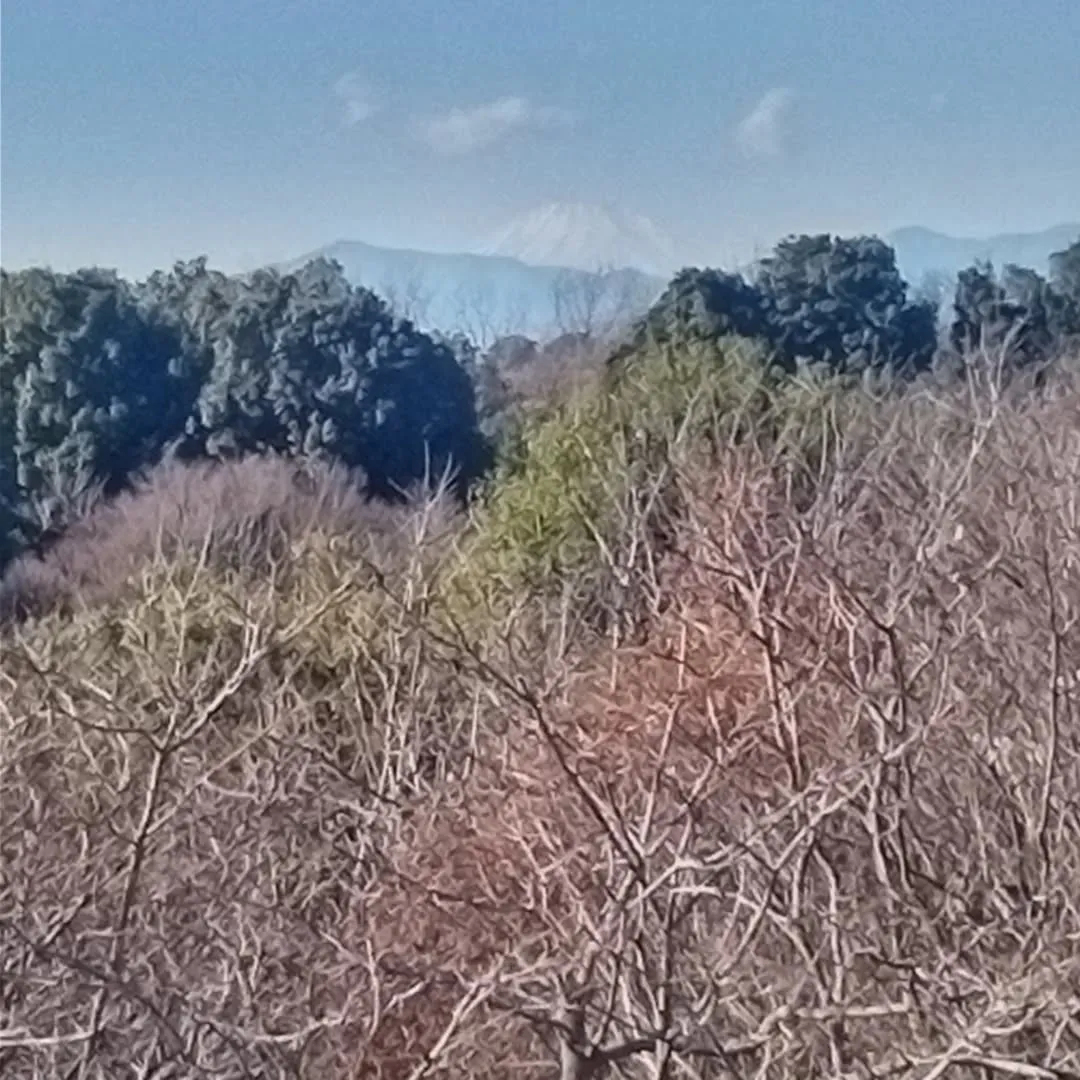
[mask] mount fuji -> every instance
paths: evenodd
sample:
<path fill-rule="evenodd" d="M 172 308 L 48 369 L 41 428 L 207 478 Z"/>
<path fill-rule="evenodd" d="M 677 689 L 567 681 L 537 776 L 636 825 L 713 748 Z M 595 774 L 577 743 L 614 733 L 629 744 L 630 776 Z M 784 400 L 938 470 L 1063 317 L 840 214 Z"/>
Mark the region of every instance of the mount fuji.
<path fill-rule="evenodd" d="M 609 204 L 589 204 L 574 202 L 549 202 L 512 221 L 496 234 L 480 252 L 487 255 L 511 257 L 530 265 L 567 267 L 590 272 L 617 269 L 634 269 L 657 277 L 667 277 L 678 267 L 674 244 L 654 223 L 644 216 L 629 213 Z"/>

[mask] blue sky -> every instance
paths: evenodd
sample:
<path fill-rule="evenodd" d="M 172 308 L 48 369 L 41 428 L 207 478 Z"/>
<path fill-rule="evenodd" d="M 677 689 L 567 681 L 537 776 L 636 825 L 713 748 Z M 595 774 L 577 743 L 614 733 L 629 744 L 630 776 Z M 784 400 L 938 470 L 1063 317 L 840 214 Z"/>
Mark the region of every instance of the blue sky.
<path fill-rule="evenodd" d="M 792 231 L 878 231 L 916 223 L 966 235 L 1039 228 L 1080 217 L 1080 5 L 1076 0 L 890 0 L 759 0 L 738 5 L 720 0 L 145 0 L 5 0 L 2 30 L 2 258 L 5 266 L 105 264 L 135 275 L 203 252 L 226 270 L 292 256 L 340 238 L 442 250 L 475 248 L 508 219 L 550 199 L 609 201 L 651 218 L 674 238 L 687 261 L 727 262 Z"/>

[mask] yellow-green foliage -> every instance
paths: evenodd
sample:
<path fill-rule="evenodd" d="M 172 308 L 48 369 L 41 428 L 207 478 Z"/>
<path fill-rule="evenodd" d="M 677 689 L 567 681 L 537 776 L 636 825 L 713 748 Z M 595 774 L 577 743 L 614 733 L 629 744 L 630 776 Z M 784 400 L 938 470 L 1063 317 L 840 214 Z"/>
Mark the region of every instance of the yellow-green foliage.
<path fill-rule="evenodd" d="M 456 546 L 401 539 L 386 545 L 396 556 L 379 558 L 361 534 L 319 526 L 302 531 L 274 563 L 251 571 L 189 546 L 147 564 L 123 592 L 69 619 L 56 614 L 41 621 L 34 632 L 44 648 L 89 673 L 104 660 L 98 650 L 133 648 L 174 672 L 202 664 L 207 647 L 224 648 L 223 639 L 235 634 L 239 649 L 244 627 L 257 622 L 270 637 L 282 639 L 276 653 L 299 674 L 333 681 L 350 677 L 376 661 L 382 645 L 405 624 L 444 609 L 478 635 L 507 608 L 558 590 L 567 577 L 611 569 L 650 496 L 678 485 L 679 466 L 686 456 L 750 436 L 801 445 L 826 442 L 835 426 L 836 384 L 776 375 L 756 346 L 733 338 L 715 345 L 643 352 L 612 369 L 600 384 L 588 387 L 567 402 L 524 418 L 515 451 L 505 457 L 476 503 Z"/>
<path fill-rule="evenodd" d="M 627 499 L 705 438 L 728 440 L 766 402 L 773 379 L 758 348 L 745 342 L 732 339 L 711 347 L 643 353 L 612 371 L 606 381 L 547 414 L 525 421 L 515 460 L 502 463 L 479 504 L 458 564 L 448 573 L 449 595 L 457 602 L 490 604 L 500 596 L 520 596 L 523 590 L 542 590 L 602 556 L 604 545 L 619 529 Z"/>

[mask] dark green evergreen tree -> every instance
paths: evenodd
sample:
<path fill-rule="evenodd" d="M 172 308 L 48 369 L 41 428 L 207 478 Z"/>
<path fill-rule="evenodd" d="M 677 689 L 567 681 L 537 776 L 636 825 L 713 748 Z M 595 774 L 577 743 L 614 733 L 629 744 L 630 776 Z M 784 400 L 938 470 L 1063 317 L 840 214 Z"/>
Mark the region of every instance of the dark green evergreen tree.
<path fill-rule="evenodd" d="M 1007 265 L 999 276 L 989 263 L 980 263 L 966 269 L 958 276 L 950 338 L 953 349 L 959 352 L 1006 350 L 1012 366 L 1023 367 L 1049 360 L 1080 330 L 1077 320 L 1078 307 L 1065 292 L 1029 268 Z"/>
<path fill-rule="evenodd" d="M 875 237 L 840 238 L 824 234 L 785 238 L 760 265 L 756 278 L 773 347 L 790 362 L 802 359 L 838 370 L 859 370 L 869 367 L 923 369 L 931 363 L 936 343 L 936 315 L 933 304 L 909 299 L 907 285 L 899 272 L 892 247 Z"/>
<path fill-rule="evenodd" d="M 164 455 L 227 457 L 268 451 L 329 458 L 366 473 L 371 493 L 391 496 L 417 481 L 454 473 L 460 491 L 489 464 L 489 447 L 480 430 L 469 358 L 451 343 L 437 341 L 392 314 L 381 298 L 349 284 L 338 265 L 319 260 L 290 275 L 268 270 L 241 278 L 210 271 L 202 258 L 156 274 L 137 287 L 102 269 L 63 274 L 38 269 L 3 275 L 0 324 L 0 567 L 26 546 L 64 527 L 94 493 L 111 494 Z"/>
<path fill-rule="evenodd" d="M 1051 280 L 1058 292 L 1067 298 L 1076 309 L 1080 309 L 1080 236 L 1069 247 L 1052 255 L 1050 260 Z"/>
<path fill-rule="evenodd" d="M 713 340 L 729 335 L 760 339 L 768 337 L 768 324 L 764 314 L 761 293 L 740 275 L 716 269 L 685 268 L 677 274 L 635 328 L 627 343 L 613 355 L 612 363 L 642 350 L 655 347 L 675 347 Z"/>
<path fill-rule="evenodd" d="M 24 541 L 62 526 L 79 505 L 99 489 L 107 494 L 119 489 L 131 473 L 156 460 L 162 445 L 179 431 L 197 390 L 197 379 L 185 380 L 179 340 L 169 327 L 156 322 L 143 307 L 137 290 L 112 272 L 93 269 L 66 274 L 36 269 L 3 275 L 0 425 L 4 433 L 0 445 L 3 497 L 9 530 L 14 522 Z"/>
<path fill-rule="evenodd" d="M 477 423 L 473 384 L 468 371 L 450 344 L 438 342 L 395 315 L 375 293 L 350 285 L 338 264 L 318 259 L 293 274 L 264 270 L 239 279 L 209 273 L 203 263 L 187 264 L 155 282 L 156 292 L 173 310 L 190 348 L 204 353 L 207 373 L 178 451 L 185 456 L 230 457 L 267 451 L 328 457 L 365 472 L 373 493 L 385 495 L 451 468 L 465 483 L 485 466 L 485 448 Z"/>

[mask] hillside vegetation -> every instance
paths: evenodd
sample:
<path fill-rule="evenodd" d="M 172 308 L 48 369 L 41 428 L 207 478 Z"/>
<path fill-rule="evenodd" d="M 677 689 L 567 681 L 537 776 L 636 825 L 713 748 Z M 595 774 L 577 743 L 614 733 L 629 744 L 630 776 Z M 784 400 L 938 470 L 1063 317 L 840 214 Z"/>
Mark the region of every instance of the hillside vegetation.
<path fill-rule="evenodd" d="M 134 284 L 100 268 L 61 275 L 41 268 L 0 274 L 0 572 L 22 552 L 44 550 L 99 498 L 128 490 L 144 470 L 164 460 L 232 460 L 254 452 L 317 459 L 362 472 L 366 494 L 393 500 L 406 488 L 450 474 L 459 498 L 491 468 L 494 443 L 515 426 L 522 367 L 529 348 L 498 341 L 482 355 L 486 331 L 472 339 L 423 333 L 375 293 L 349 284 L 341 265 L 321 258 L 289 272 L 267 270 L 233 278 L 211 270 L 200 258 Z M 894 251 L 877 238 L 820 235 L 785 238 L 750 277 L 713 270 L 683 269 L 634 328 L 616 355 L 714 342 L 725 333 L 757 340 L 773 364 L 790 372 L 806 364 L 836 371 L 923 372 L 941 351 L 934 301 L 914 297 L 898 271 Z M 982 346 L 1005 346 L 1015 367 L 1043 363 L 1080 335 L 1080 239 L 1053 258 L 1051 281 L 1020 267 L 973 266 L 958 277 L 948 342 L 953 354 Z M 565 338 L 587 353 L 613 349 L 606 333 L 619 324 L 609 293 L 566 281 L 553 298 L 568 321 Z"/>
<path fill-rule="evenodd" d="M 316 430 L 310 408 L 366 400 L 341 389 L 355 334 L 284 316 L 266 323 L 254 299 L 221 309 L 232 337 L 216 338 L 194 317 L 171 330 L 208 364 L 189 416 L 210 417 L 213 379 L 235 371 L 233 446 L 187 420 L 163 458 L 145 453 L 116 486 L 34 551 L 11 557 L 0 599 L 0 1075 L 85 1078 L 585 1078 L 1074 1077 L 1080 1073 L 1080 371 L 1067 321 L 1038 339 L 1040 312 L 1071 319 L 1067 276 L 1024 295 L 985 268 L 957 291 L 957 318 L 983 313 L 931 356 L 878 349 L 922 320 L 910 298 L 833 319 L 856 282 L 896 282 L 875 246 L 818 241 L 781 247 L 770 279 L 738 282 L 706 270 L 680 274 L 628 345 L 566 391 L 513 407 L 499 429 L 496 466 L 455 485 L 457 453 L 445 451 L 443 473 L 402 468 L 392 501 L 372 488 L 373 462 L 392 462 L 410 424 L 363 461 L 294 445 L 291 432 Z M 14 387 L 19 522 L 36 461 L 87 464 L 132 428 L 54 448 L 24 418 L 52 415 L 31 392 L 55 361 L 20 314 L 23 349 L 0 369 Z M 404 326 L 366 362 L 423 382 L 427 349 L 451 382 L 478 374 L 477 359 Z M 62 338 L 73 357 L 106 312 L 75 294 L 80 330 Z M 275 374 L 317 363 L 336 356 L 318 394 Z M 314 355 L 263 348 L 302 327 Z M 293 279 L 269 276 L 260 287 L 299 304 Z M 758 334 L 732 321 L 767 297 Z M 478 396 L 464 404 L 474 433 L 485 410 Z M 879 276 L 853 271 L 847 257 L 870 258 Z M 346 311 L 378 299 L 350 292 Z"/>

